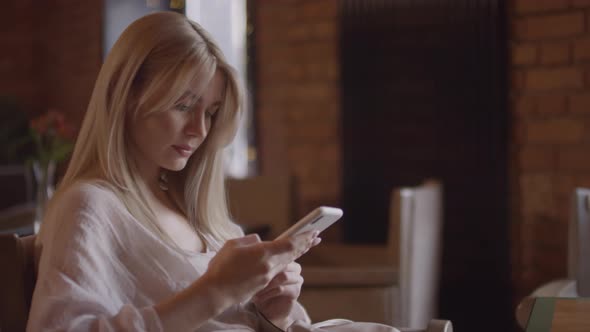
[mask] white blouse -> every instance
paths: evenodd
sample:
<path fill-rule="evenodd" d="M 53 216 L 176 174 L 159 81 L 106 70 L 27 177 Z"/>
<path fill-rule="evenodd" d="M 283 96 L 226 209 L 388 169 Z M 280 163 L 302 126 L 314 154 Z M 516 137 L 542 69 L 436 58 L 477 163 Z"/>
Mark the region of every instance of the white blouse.
<path fill-rule="evenodd" d="M 183 254 L 160 239 L 134 218 L 108 186 L 95 182 L 86 182 L 74 185 L 61 195 L 46 215 L 40 232 L 36 238 L 35 249 L 38 272 L 27 328 L 28 332 L 41 331 L 163 331 L 154 305 L 170 297 L 187 287 L 206 272 L 209 262 L 221 245 L 210 238 L 206 238 L 209 252 Z M 251 304 L 237 304 L 201 325 L 196 331 L 202 332 L 217 331 L 280 331 L 258 314 Z M 309 321 L 298 320 L 289 328 L 290 332 L 313 331 L 398 331 L 384 325 L 336 320 L 312 325 Z"/>

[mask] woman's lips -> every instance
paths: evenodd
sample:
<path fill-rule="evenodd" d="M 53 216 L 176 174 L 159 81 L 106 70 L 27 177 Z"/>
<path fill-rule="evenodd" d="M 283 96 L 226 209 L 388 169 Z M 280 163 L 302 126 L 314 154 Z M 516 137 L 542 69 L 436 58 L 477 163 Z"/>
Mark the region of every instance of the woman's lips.
<path fill-rule="evenodd" d="M 181 156 L 186 157 L 190 157 L 192 154 L 194 150 L 190 147 L 188 146 L 184 146 L 174 145 L 173 147 Z"/>

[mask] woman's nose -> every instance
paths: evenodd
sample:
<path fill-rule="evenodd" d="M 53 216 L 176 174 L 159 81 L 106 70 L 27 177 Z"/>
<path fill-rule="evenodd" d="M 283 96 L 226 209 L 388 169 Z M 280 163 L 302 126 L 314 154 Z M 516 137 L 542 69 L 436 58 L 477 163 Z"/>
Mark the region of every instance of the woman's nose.
<path fill-rule="evenodd" d="M 185 130 L 186 134 L 190 136 L 194 136 L 199 138 L 203 138 L 207 135 L 208 129 L 208 125 L 205 110 L 199 109 L 194 112 L 188 118 L 188 122 L 186 125 Z"/>

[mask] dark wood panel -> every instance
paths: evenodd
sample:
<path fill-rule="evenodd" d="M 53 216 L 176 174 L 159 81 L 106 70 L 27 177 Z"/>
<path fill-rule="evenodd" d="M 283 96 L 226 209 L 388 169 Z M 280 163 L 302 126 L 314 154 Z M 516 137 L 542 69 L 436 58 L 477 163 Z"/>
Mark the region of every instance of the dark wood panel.
<path fill-rule="evenodd" d="M 512 327 L 513 321 L 510 307 L 510 272 L 508 224 L 507 132 L 508 124 L 505 80 L 507 71 L 506 62 L 505 13 L 502 1 L 466 0 L 342 0 L 340 8 L 342 98 L 343 168 L 343 206 L 346 212 L 343 227 L 346 240 L 352 242 L 376 243 L 385 241 L 390 193 L 393 187 L 416 184 L 426 178 L 435 177 L 443 180 L 445 191 L 445 215 L 443 266 L 441 286 L 441 317 L 452 319 L 457 330 L 506 331 Z"/>

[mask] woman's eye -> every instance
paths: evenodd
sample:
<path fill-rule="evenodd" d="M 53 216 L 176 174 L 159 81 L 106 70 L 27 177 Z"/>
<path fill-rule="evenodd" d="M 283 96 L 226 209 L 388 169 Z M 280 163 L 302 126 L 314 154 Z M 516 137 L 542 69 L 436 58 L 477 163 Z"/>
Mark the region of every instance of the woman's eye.
<path fill-rule="evenodd" d="M 175 106 L 175 109 L 180 111 L 182 112 L 186 112 L 191 110 L 191 108 L 189 106 L 180 104 Z"/>
<path fill-rule="evenodd" d="M 217 113 L 219 110 L 219 108 L 216 108 L 216 109 L 209 111 L 206 112 L 206 115 L 210 118 L 214 118 Z"/>

